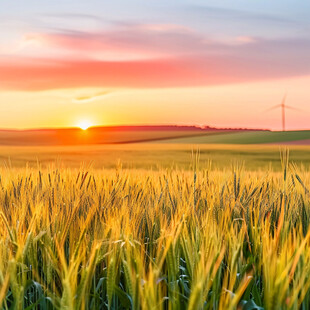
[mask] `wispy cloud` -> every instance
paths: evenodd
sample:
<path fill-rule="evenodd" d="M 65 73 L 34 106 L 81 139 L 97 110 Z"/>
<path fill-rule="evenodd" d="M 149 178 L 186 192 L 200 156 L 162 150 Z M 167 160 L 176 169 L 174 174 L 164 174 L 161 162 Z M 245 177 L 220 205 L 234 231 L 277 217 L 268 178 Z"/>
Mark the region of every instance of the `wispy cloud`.
<path fill-rule="evenodd" d="M 180 25 L 168 24 L 145 24 L 123 23 L 117 23 L 114 28 L 93 32 L 65 30 L 60 30 L 51 32 L 35 33 L 28 34 L 25 38 L 34 42 L 36 41 L 41 45 L 45 47 L 56 48 L 60 50 L 71 52 L 70 57 L 87 58 L 94 58 L 104 60 L 116 60 L 149 59 L 172 56 L 189 53 L 196 53 L 204 49 L 207 42 L 204 37 L 188 28 Z"/>
<path fill-rule="evenodd" d="M 287 25 L 291 25 L 298 24 L 298 21 L 279 15 L 273 12 L 269 13 L 263 13 L 255 12 L 245 9 L 235 9 L 219 7 L 204 5 L 187 5 L 187 12 L 192 12 L 199 16 L 213 18 L 218 18 L 222 19 L 224 18 L 230 21 L 234 19 L 239 21 L 241 20 L 249 22 L 266 22 L 270 25 L 275 23 L 283 25 L 283 24 Z"/>
<path fill-rule="evenodd" d="M 111 91 L 103 91 L 94 94 L 90 94 L 82 96 L 80 96 L 73 98 L 72 102 L 75 103 L 81 104 L 82 103 L 87 103 L 95 101 L 103 98 L 104 97 L 109 96 L 107 95 L 111 94 Z"/>
<path fill-rule="evenodd" d="M 40 16 L 44 18 L 44 19 L 48 18 L 59 19 L 78 19 L 79 21 L 84 19 L 87 20 L 91 20 L 101 22 L 105 21 L 104 20 L 104 19 L 98 15 L 91 14 L 75 13 L 58 13 L 56 14 L 41 14 Z"/>

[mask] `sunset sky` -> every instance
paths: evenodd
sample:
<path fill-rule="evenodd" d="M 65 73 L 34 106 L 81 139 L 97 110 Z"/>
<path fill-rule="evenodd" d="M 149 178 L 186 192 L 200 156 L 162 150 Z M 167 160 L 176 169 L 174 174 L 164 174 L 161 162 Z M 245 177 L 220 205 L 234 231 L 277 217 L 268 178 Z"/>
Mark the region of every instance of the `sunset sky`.
<path fill-rule="evenodd" d="M 310 129 L 310 2 L 303 0 L 192 0 L 146 0 L 142 1 L 62 0 L 55 1 L 29 0 L 1 0 L 0 8 L 0 128 L 72 127 L 84 122 L 94 125 L 143 124 L 192 124 L 222 127 L 281 128 L 280 110 L 265 112 L 269 107 L 280 103 L 286 92 L 288 104 L 302 111 L 287 110 L 287 129 Z"/>

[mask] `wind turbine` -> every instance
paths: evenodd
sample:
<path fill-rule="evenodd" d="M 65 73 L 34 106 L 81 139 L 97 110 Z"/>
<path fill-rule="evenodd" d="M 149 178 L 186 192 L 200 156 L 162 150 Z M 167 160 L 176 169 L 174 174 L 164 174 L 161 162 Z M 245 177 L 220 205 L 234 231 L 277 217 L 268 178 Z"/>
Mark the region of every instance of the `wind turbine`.
<path fill-rule="evenodd" d="M 271 108 L 266 110 L 266 112 L 269 111 L 279 108 L 281 108 L 282 114 L 282 131 L 285 131 L 286 126 L 285 125 L 286 117 L 285 113 L 286 109 L 296 110 L 297 111 L 302 111 L 298 109 L 290 106 L 285 103 L 287 95 L 285 93 L 285 95 L 282 100 L 281 104 L 276 105 L 272 107 Z"/>

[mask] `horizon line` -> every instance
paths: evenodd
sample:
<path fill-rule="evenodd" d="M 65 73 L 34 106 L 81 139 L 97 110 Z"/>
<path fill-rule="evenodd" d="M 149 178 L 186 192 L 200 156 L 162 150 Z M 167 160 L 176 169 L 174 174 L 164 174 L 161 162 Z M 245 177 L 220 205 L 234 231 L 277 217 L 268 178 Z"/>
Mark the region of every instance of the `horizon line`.
<path fill-rule="evenodd" d="M 120 124 L 116 125 L 99 125 L 89 126 L 86 130 L 105 128 L 162 128 L 166 127 L 175 128 L 190 128 L 198 130 L 237 130 L 241 131 L 242 130 L 247 131 L 245 130 L 252 131 L 282 131 L 280 130 L 273 130 L 269 128 L 262 128 L 240 127 L 222 127 L 206 125 L 194 124 Z M 80 127 L 76 125 L 74 126 L 70 126 L 36 127 L 12 128 L 13 127 L 5 128 L 0 127 L 0 131 L 12 131 L 16 132 L 29 131 L 36 131 L 59 130 L 68 130 L 73 129 L 84 130 Z M 310 129 L 303 129 L 285 130 L 288 131 L 297 131 L 310 130 Z"/>

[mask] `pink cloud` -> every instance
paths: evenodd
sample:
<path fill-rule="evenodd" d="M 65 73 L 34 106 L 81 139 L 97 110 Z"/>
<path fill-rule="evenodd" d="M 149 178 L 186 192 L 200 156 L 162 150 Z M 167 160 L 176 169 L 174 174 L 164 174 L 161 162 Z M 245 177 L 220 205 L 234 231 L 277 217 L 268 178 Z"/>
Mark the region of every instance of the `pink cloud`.
<path fill-rule="evenodd" d="M 213 57 L 207 57 L 200 55 L 194 58 L 160 59 L 156 60 L 107 62 L 91 60 L 82 61 L 32 60 L 24 60 L 11 62 L 5 61 L 0 61 L 0 88 L 26 90 L 39 90 L 59 88 L 82 87 L 128 87 L 145 88 L 202 86 L 244 82 L 297 75 L 296 69 L 291 66 L 283 67 L 281 62 L 267 68 L 265 63 L 263 64 L 237 58 L 226 58 L 221 56 Z M 307 69 L 300 68 L 298 74 L 306 73 Z"/>
<path fill-rule="evenodd" d="M 7 89 L 18 89 L 37 90 L 57 88 L 96 86 L 101 87 L 178 87 L 201 86 L 254 81 L 310 74 L 310 64 L 304 61 L 310 52 L 310 41 L 299 39 L 276 40 L 270 41 L 248 37 L 239 37 L 225 43 L 221 43 L 204 37 L 190 29 L 178 25 L 162 24 L 158 25 L 148 24 L 138 24 L 134 25 L 120 24 L 114 29 L 95 33 L 73 32 L 67 31 L 51 33 L 31 34 L 25 37 L 26 42 L 36 43 L 36 51 L 31 58 L 22 57 L 17 55 L 5 58 L 0 56 L 0 87 Z M 41 53 L 41 47 L 60 52 L 35 56 Z M 243 44 L 234 44 L 238 41 Z"/>
<path fill-rule="evenodd" d="M 66 31 L 62 32 L 38 33 L 27 34 L 24 38 L 25 42 L 37 43 L 39 53 L 41 47 L 45 53 L 47 48 L 54 49 L 58 49 L 58 52 L 63 52 L 63 56 L 70 55 L 70 59 L 75 58 L 109 60 L 136 60 L 160 58 L 165 58 L 182 54 L 195 53 L 205 49 L 207 40 L 187 27 L 171 24 L 118 24 L 115 28 L 107 30 L 95 32 Z"/>

